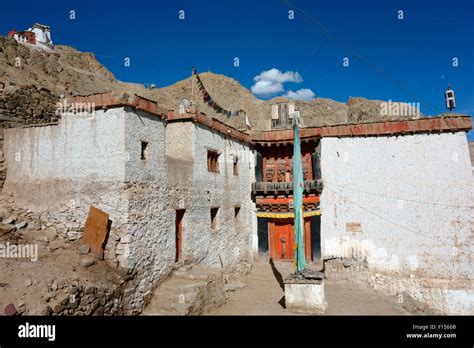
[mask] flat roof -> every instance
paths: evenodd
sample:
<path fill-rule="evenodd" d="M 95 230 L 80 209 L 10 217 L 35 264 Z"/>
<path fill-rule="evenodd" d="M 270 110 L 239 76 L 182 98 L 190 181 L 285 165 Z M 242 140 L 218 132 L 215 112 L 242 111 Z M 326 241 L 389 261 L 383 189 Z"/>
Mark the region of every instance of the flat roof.
<path fill-rule="evenodd" d="M 95 109 L 104 109 L 129 106 L 135 110 L 140 110 L 164 120 L 167 122 L 183 122 L 187 121 L 197 123 L 209 128 L 219 133 L 224 134 L 236 140 L 252 144 L 252 139 L 250 135 L 242 132 L 214 118 L 209 117 L 200 112 L 179 114 L 172 110 L 168 110 L 161 106 L 155 101 L 136 95 L 135 94 L 132 101 L 128 95 L 117 96 L 112 91 L 103 93 L 81 96 L 75 96 L 68 99 L 68 102 L 75 103 L 87 103 L 94 104 Z"/>
<path fill-rule="evenodd" d="M 168 122 L 182 122 L 189 121 L 197 123 L 237 140 L 251 144 L 270 145 L 274 143 L 292 143 L 294 134 L 292 129 L 280 129 L 254 132 L 250 135 L 234 128 L 216 119 L 199 112 L 181 114 L 163 107 L 155 101 L 136 95 L 131 100 L 128 94 L 117 95 L 112 92 L 101 93 L 83 96 L 76 96 L 69 98 L 67 102 L 78 103 L 93 103 L 96 109 L 105 109 L 117 107 L 128 107 L 148 113 Z M 354 137 L 403 135 L 421 133 L 434 133 L 468 131 L 472 129 L 472 121 L 470 116 L 464 115 L 446 115 L 437 117 L 426 117 L 410 120 L 397 120 L 363 123 L 301 128 L 300 137 L 303 142 L 319 139 L 325 137 Z"/>

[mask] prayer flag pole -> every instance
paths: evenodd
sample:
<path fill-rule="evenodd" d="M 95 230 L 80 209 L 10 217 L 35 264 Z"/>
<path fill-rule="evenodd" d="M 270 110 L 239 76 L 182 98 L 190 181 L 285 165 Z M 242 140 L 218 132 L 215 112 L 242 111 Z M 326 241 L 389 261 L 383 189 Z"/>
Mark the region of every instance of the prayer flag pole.
<path fill-rule="evenodd" d="M 304 271 L 306 268 L 306 263 L 304 251 L 304 224 L 303 207 L 302 203 L 304 187 L 301 156 L 300 133 L 300 116 L 297 110 L 293 115 L 294 144 L 293 165 L 293 188 L 294 210 L 294 229 L 295 239 L 294 262 L 297 273 Z"/>

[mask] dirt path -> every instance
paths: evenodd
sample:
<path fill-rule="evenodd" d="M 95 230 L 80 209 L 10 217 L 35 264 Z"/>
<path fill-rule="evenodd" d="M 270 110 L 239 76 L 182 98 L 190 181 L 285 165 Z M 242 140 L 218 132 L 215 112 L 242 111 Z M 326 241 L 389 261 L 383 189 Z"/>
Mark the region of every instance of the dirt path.
<path fill-rule="evenodd" d="M 250 275 L 241 276 L 237 279 L 247 285 L 243 288 L 231 293 L 225 305 L 211 311 L 208 315 L 296 315 L 284 309 L 284 292 L 277 279 L 284 278 L 293 271 L 291 262 L 276 262 L 275 269 L 267 262 L 256 262 Z M 394 315 L 409 314 L 397 304 L 395 299 L 380 294 L 369 287 L 344 281 L 325 279 L 325 294 L 328 305 L 326 315 L 347 315 L 351 314 L 358 315 Z"/>

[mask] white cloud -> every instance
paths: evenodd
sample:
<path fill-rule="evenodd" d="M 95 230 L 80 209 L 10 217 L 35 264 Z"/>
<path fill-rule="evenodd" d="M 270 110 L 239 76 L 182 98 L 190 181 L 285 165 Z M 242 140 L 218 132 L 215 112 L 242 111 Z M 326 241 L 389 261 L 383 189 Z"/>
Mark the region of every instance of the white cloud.
<path fill-rule="evenodd" d="M 310 100 L 314 98 L 315 97 L 315 93 L 310 89 L 300 89 L 294 92 L 290 90 L 283 96 L 290 99 L 301 100 Z"/>
<path fill-rule="evenodd" d="M 252 92 L 257 95 L 269 95 L 279 93 L 284 91 L 283 83 L 290 82 L 299 83 L 303 81 L 301 76 L 298 72 L 288 71 L 283 73 L 279 69 L 273 68 L 262 72 L 258 75 L 254 77 L 255 84 L 251 88 Z"/>
<path fill-rule="evenodd" d="M 258 75 L 254 77 L 254 81 L 268 81 L 278 83 L 292 82 L 299 83 L 303 81 L 301 75 L 297 72 L 289 71 L 282 73 L 279 69 L 273 68 L 262 72 Z"/>
<path fill-rule="evenodd" d="M 282 83 L 278 83 L 269 81 L 257 81 L 251 88 L 251 90 L 254 94 L 259 95 L 267 95 L 279 93 L 283 91 L 284 91 Z"/>

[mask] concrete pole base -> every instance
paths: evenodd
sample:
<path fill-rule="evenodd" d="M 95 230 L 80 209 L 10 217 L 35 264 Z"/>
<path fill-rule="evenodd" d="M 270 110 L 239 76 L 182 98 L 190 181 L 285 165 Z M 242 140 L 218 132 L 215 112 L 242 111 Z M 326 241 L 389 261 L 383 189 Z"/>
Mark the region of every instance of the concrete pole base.
<path fill-rule="evenodd" d="M 324 288 L 324 279 L 312 280 L 302 280 L 288 279 L 284 282 L 285 290 L 285 304 L 287 309 L 292 312 L 310 314 L 324 314 L 327 307 L 327 302 L 325 301 Z"/>

